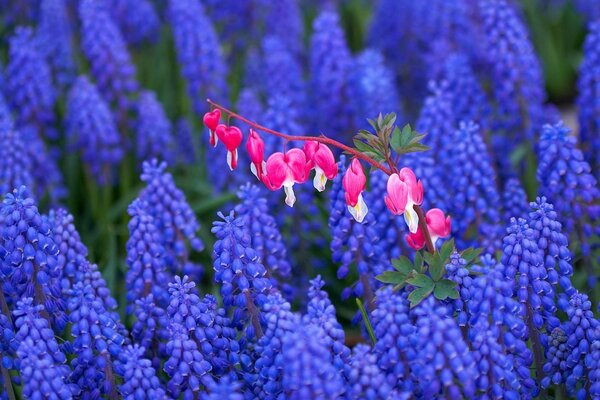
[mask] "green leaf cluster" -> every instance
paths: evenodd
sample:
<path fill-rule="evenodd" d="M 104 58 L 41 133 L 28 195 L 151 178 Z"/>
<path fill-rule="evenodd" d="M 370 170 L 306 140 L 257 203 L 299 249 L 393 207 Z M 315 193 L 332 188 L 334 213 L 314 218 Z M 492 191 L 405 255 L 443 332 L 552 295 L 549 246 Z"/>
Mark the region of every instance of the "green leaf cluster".
<path fill-rule="evenodd" d="M 375 277 L 381 282 L 395 285 L 395 289 L 398 290 L 408 285 L 415 287 L 408 296 L 412 308 L 417 305 L 432 293 L 438 300 L 457 299 L 459 295 L 455 282 L 446 278 L 446 270 L 445 266 L 450 262 L 450 257 L 455 250 L 454 240 L 452 239 L 445 243 L 439 251 L 434 253 L 424 252 L 417 252 L 415 256 L 414 262 L 404 256 L 391 260 L 395 271 L 387 271 Z M 466 260 L 468 265 L 476 261 L 482 250 L 469 248 L 461 253 L 461 257 Z"/>
<path fill-rule="evenodd" d="M 406 125 L 401 129 L 395 125 L 396 119 L 396 113 L 389 113 L 384 116 L 380 113 L 377 118 L 373 120 L 369 119 L 368 122 L 375 131 L 360 130 L 353 140 L 356 149 L 366 155 L 381 163 L 392 161 L 397 163 L 398 157 L 404 154 L 415 152 L 421 152 L 430 149 L 421 143 L 425 135 L 418 133 L 412 129 L 410 125 Z"/>

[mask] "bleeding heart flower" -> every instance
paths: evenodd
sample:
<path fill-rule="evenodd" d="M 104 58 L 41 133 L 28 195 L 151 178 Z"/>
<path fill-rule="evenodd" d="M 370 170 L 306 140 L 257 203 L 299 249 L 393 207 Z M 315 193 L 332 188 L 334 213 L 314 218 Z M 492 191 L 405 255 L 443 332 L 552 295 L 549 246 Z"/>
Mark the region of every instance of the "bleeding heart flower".
<path fill-rule="evenodd" d="M 242 133 L 240 129 L 234 126 L 227 126 L 223 124 L 219 124 L 216 129 L 216 134 L 218 138 L 222 141 L 226 148 L 228 152 L 227 157 L 227 162 L 231 170 L 235 169 L 237 166 L 237 162 L 238 156 L 237 149 L 240 145 L 242 141 L 243 137 Z"/>
<path fill-rule="evenodd" d="M 283 185 L 286 195 L 285 203 L 292 208 L 296 200 L 293 190 L 294 183 L 302 183 L 306 181 L 309 170 L 304 152 L 300 149 L 294 148 L 285 153 L 279 152 L 272 154 L 268 159 L 266 163 L 266 175 L 263 175 L 263 181 L 270 190 L 279 190 Z"/>
<path fill-rule="evenodd" d="M 366 183 L 366 178 L 361 164 L 359 160 L 355 158 L 352 161 L 342 181 L 348 210 L 357 222 L 362 223 L 368 212 L 368 208 L 363 199 L 362 193 L 365 189 Z"/>
<path fill-rule="evenodd" d="M 319 142 L 310 140 L 305 142 L 303 149 L 310 167 L 315 169 L 315 175 L 313 181 L 314 187 L 320 192 L 324 191 L 327 180 L 331 180 L 334 179 L 338 171 L 338 167 L 333 154 L 329 147 Z"/>
<path fill-rule="evenodd" d="M 394 173 L 388 178 L 387 187 L 387 194 L 384 200 L 389 210 L 396 215 L 403 215 L 411 233 L 416 233 L 418 225 L 418 217 L 413 205 L 421 205 L 423 200 L 423 189 L 421 181 L 417 181 L 415 174 L 410 168 L 402 168 L 398 174 Z"/>
<path fill-rule="evenodd" d="M 215 135 L 216 130 L 220 120 L 221 113 L 219 109 L 214 109 L 213 111 L 205 113 L 203 120 L 205 126 L 209 129 L 210 137 L 210 145 L 214 147 L 217 145 L 217 139 Z"/>
<path fill-rule="evenodd" d="M 438 239 L 447 237 L 450 235 L 451 227 L 451 216 L 445 216 L 442 210 L 435 208 L 428 211 L 425 217 L 427 226 L 433 245 L 435 246 Z M 419 250 L 425 246 L 425 241 L 423 233 L 420 226 L 415 233 L 410 233 L 405 236 L 405 238 L 410 247 L 416 250 Z"/>
<path fill-rule="evenodd" d="M 264 142 L 258 133 L 257 133 L 252 129 L 250 129 L 249 137 L 246 144 L 246 148 L 249 154 L 251 161 L 250 169 L 255 176 L 260 180 L 262 180 L 262 176 L 266 171 L 265 167 L 266 163 L 264 159 Z"/>

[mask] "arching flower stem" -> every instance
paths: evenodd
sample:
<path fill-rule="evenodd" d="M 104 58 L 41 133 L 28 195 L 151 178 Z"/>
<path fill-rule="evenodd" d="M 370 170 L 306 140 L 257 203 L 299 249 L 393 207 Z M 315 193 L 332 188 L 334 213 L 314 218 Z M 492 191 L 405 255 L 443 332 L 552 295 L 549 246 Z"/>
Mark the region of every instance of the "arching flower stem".
<path fill-rule="evenodd" d="M 322 135 L 320 136 L 295 136 L 276 131 L 252 121 L 215 102 L 207 98 L 207 102 L 214 108 L 221 110 L 227 117 L 228 123 L 231 118 L 236 119 L 247 124 L 254 129 L 269 134 L 279 137 L 286 141 L 314 141 L 335 147 L 344 151 L 361 160 L 382 171 L 389 176 L 398 172 L 396 165 L 388 157 L 389 168 L 359 151 L 340 142 Z M 420 205 L 414 205 L 414 209 L 419 217 L 419 226 L 423 233 L 428 251 L 435 254 L 435 248 L 428 230 L 424 213 Z"/>

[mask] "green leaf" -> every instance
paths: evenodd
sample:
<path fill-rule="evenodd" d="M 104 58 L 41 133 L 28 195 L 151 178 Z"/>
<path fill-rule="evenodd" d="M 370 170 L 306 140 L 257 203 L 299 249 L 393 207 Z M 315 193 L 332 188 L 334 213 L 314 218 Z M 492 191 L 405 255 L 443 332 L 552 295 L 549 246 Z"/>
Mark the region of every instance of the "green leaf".
<path fill-rule="evenodd" d="M 397 259 L 392 259 L 391 261 L 394 268 L 401 273 L 407 275 L 412 272 L 413 268 L 413 264 L 411 262 L 408 258 L 404 256 L 401 256 Z"/>
<path fill-rule="evenodd" d="M 455 299 L 459 297 L 458 291 L 456 289 L 457 283 L 448 279 L 444 279 L 436 283 L 434 290 L 434 295 L 437 299 L 444 300 L 448 298 Z"/>
<path fill-rule="evenodd" d="M 439 254 L 440 253 L 434 253 L 436 254 L 432 257 L 432 261 L 433 262 L 429 263 L 429 269 L 431 276 L 434 281 L 438 281 L 443 277 L 445 270 L 445 266 Z"/>
<path fill-rule="evenodd" d="M 453 238 L 447 241 L 446 241 L 442 247 L 439 252 L 441 259 L 445 264 L 453 252 L 455 248 L 455 243 Z"/>
<path fill-rule="evenodd" d="M 407 283 L 420 288 L 432 288 L 434 284 L 434 283 L 429 276 L 422 274 L 418 274 L 406 280 Z"/>
<path fill-rule="evenodd" d="M 468 264 L 472 262 L 477 258 L 478 258 L 482 251 L 482 249 L 478 248 L 477 249 L 473 248 L 468 248 L 461 253 L 461 256 L 467 263 Z"/>
<path fill-rule="evenodd" d="M 419 251 L 415 253 L 414 262 L 414 269 L 420 272 L 424 272 L 423 269 L 424 263 L 423 256 L 421 251 Z"/>
<path fill-rule="evenodd" d="M 353 140 L 353 141 L 356 148 L 358 150 L 361 152 L 364 152 L 373 151 L 373 147 L 370 145 L 360 140 L 356 139 Z"/>
<path fill-rule="evenodd" d="M 368 333 L 373 345 L 376 344 L 376 340 L 371 323 L 370 322 L 368 315 L 361 300 L 358 298 L 356 298 L 356 302 L 358 307 L 360 311 Z"/>
<path fill-rule="evenodd" d="M 408 274 L 404 274 L 400 272 L 390 271 L 386 271 L 381 274 L 376 276 L 376 279 L 380 281 L 380 282 L 392 284 L 400 284 L 405 283 Z"/>
<path fill-rule="evenodd" d="M 430 295 L 433 290 L 433 285 L 432 287 L 426 288 L 418 288 L 413 291 L 409 294 L 408 299 L 409 299 L 411 308 L 415 307 L 417 305 L 424 299 L 428 296 Z"/>

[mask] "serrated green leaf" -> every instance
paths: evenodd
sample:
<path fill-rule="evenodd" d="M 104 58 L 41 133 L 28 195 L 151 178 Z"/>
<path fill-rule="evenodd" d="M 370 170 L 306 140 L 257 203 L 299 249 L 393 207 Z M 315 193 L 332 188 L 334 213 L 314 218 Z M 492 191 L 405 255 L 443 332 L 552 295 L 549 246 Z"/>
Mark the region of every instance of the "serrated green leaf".
<path fill-rule="evenodd" d="M 401 273 L 407 275 L 412 272 L 413 268 L 413 264 L 411 262 L 408 258 L 404 256 L 400 256 L 400 257 L 396 259 L 392 259 L 391 261 L 394 268 Z"/>
<path fill-rule="evenodd" d="M 376 276 L 376 279 L 380 281 L 380 282 L 392 284 L 400 284 L 405 283 L 408 274 L 404 274 L 400 272 L 392 271 L 386 271 L 381 274 Z"/>
<path fill-rule="evenodd" d="M 444 243 L 442 247 L 439 252 L 442 262 L 446 263 L 450 256 L 453 252 L 455 248 L 454 239 L 452 238 Z"/>
<path fill-rule="evenodd" d="M 448 279 L 444 279 L 436 283 L 434 290 L 434 295 L 437 299 L 444 300 L 448 298 L 457 299 L 459 295 L 456 289 L 457 283 Z"/>
<path fill-rule="evenodd" d="M 478 249 L 472 248 L 468 248 L 461 253 L 461 256 L 467 263 L 468 264 L 474 261 L 481 254 L 482 250 L 483 249 L 476 248 Z"/>
<path fill-rule="evenodd" d="M 431 277 L 434 281 L 438 281 L 443 277 L 445 270 L 445 266 L 439 254 L 440 253 L 435 253 L 435 254 L 432 258 L 432 259 L 431 263 L 427 263 L 429 264 L 429 271 L 431 275 Z"/>
<path fill-rule="evenodd" d="M 423 258 L 422 253 L 421 251 L 417 251 L 414 258 L 414 269 L 420 272 L 423 272 L 423 266 L 424 262 Z"/>
<path fill-rule="evenodd" d="M 429 276 L 422 274 L 418 274 L 414 276 L 407 279 L 406 278 L 406 283 L 410 284 L 414 286 L 422 288 L 426 288 L 433 287 L 434 283 Z"/>
<path fill-rule="evenodd" d="M 361 141 L 362 140 L 354 139 L 353 141 L 356 149 L 360 151 L 361 152 L 373 151 L 373 147 L 368 144 Z"/>
<path fill-rule="evenodd" d="M 430 295 L 434 288 L 433 287 L 425 288 L 418 288 L 413 291 L 409 294 L 408 299 L 409 299 L 411 308 L 415 307 L 416 306 L 424 299 L 428 296 Z"/>

